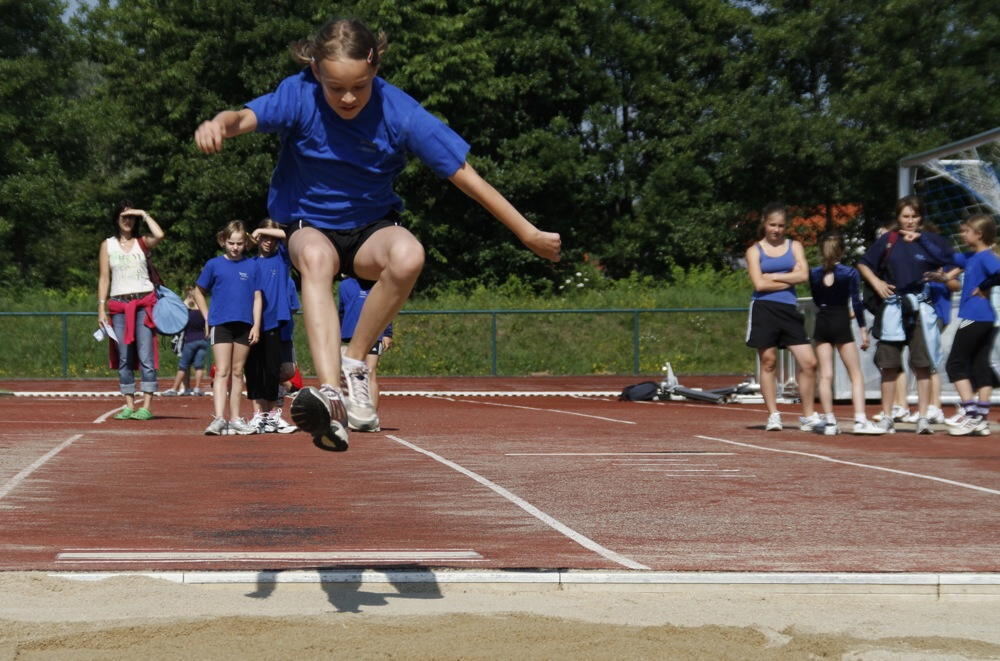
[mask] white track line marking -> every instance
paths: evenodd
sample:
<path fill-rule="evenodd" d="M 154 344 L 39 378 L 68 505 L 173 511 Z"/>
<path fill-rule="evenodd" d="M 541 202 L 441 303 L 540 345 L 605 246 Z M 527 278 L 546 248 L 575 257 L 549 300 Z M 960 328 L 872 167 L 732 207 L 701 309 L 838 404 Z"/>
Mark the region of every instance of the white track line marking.
<path fill-rule="evenodd" d="M 431 458 L 447 466 L 485 486 L 580 545 L 596 553 L 609 560 L 631 569 L 649 569 L 651 568 L 608 549 L 570 528 L 509 491 L 484 477 L 454 462 L 405 440 L 393 435 L 387 435 L 388 438 L 402 445 Z"/>
<path fill-rule="evenodd" d="M 544 453 L 507 453 L 503 456 L 574 456 L 615 457 L 648 456 L 701 456 L 732 455 L 737 453 L 729 452 L 680 452 L 662 451 L 660 452 L 566 452 Z"/>
<path fill-rule="evenodd" d="M 472 550 L 445 551 L 441 550 L 422 551 L 414 550 L 380 551 L 370 550 L 307 552 L 224 552 L 113 550 L 92 549 L 88 550 L 64 551 L 57 554 L 56 561 L 61 562 L 81 563 L 86 562 L 214 562 L 219 561 L 238 562 L 283 561 L 334 562 L 355 561 L 388 562 L 415 561 L 419 562 L 442 561 L 481 560 L 483 556 Z"/>
<path fill-rule="evenodd" d="M 123 406 L 118 406 L 106 412 L 94 420 L 92 424 L 99 424 L 105 422 L 108 418 L 122 410 Z"/>
<path fill-rule="evenodd" d="M 851 466 L 886 472 L 929 480 L 1000 496 L 1000 490 L 997 490 L 943 478 L 891 468 L 860 463 L 843 460 L 823 455 L 798 451 L 778 449 L 747 443 L 707 436 L 697 435 L 695 437 L 729 444 L 773 452 L 798 455 Z"/>
<path fill-rule="evenodd" d="M 45 454 L 30 465 L 22 470 L 10 479 L 0 490 L 0 499 L 2 499 L 35 471 L 46 463 L 50 459 L 76 441 L 82 438 L 83 434 L 76 434 Z"/>
<path fill-rule="evenodd" d="M 559 413 L 618 423 L 633 425 L 637 424 L 636 422 L 605 417 L 581 413 L 546 408 L 515 405 L 469 400 L 457 399 L 449 397 L 438 396 L 430 398 L 458 402 L 492 406 L 513 408 L 536 411 L 548 413 Z"/>

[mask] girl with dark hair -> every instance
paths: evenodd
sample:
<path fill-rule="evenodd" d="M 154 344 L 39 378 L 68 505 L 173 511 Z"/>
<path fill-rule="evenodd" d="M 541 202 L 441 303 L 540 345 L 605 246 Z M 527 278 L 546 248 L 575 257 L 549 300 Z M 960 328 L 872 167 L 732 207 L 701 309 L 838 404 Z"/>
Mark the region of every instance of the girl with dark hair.
<path fill-rule="evenodd" d="M 365 431 L 378 428 L 379 420 L 371 399 L 369 373 L 363 358 L 409 297 L 426 258 L 422 244 L 399 222 L 403 204 L 392 188 L 411 153 L 472 198 L 509 229 L 535 254 L 556 262 L 560 256 L 560 235 L 539 230 L 476 172 L 467 160 L 469 144 L 404 92 L 377 76 L 387 42 L 383 33 L 377 36 L 358 20 L 339 20 L 326 23 L 313 38 L 292 44 L 292 55 L 304 69 L 279 83 L 277 89 L 247 103 L 241 110 L 224 110 L 198 127 L 194 138 L 199 149 L 208 155 L 222 150 L 224 141 L 253 131 L 280 134 L 281 146 L 268 197 L 269 215 L 285 229 L 290 257 L 301 276 L 301 293 L 307 336 L 321 388 L 303 387 L 292 404 L 292 418 L 322 449 L 342 451 L 348 449 L 348 425 Z M 340 273 L 374 285 L 341 362 L 339 325 L 331 284 Z M 343 401 L 339 385 L 342 377 L 347 386 Z"/>
<path fill-rule="evenodd" d="M 152 418 L 151 407 L 152 396 L 157 390 L 158 352 L 152 311 L 157 299 L 150 276 L 146 255 L 164 236 L 164 232 L 155 220 L 144 210 L 134 208 L 131 202 L 126 200 L 118 203 L 113 209 L 111 219 L 114 234 L 102 242 L 99 252 L 99 274 L 97 290 L 99 328 L 108 326 L 108 314 L 117 341 L 110 341 L 110 366 L 118 370 L 120 391 L 125 399 L 125 405 L 115 418 L 121 420 L 130 419 L 147 420 Z M 140 388 L 143 396 L 141 406 L 136 407 L 136 387 L 134 371 L 137 367 L 140 372 Z M 147 237 L 139 235 L 139 224 L 144 222 L 150 233 Z"/>
<path fill-rule="evenodd" d="M 897 377 L 902 368 L 902 349 L 909 347 L 909 365 L 916 378 L 919 413 L 915 428 L 917 434 L 933 434 L 927 414 L 930 401 L 930 374 L 933 363 L 928 346 L 920 307 L 907 303 L 910 296 L 923 296 L 926 281 L 925 274 L 953 263 L 953 250 L 942 237 L 923 228 L 923 207 L 917 196 L 907 196 L 898 201 L 896 207 L 896 223 L 870 246 L 858 264 L 857 269 L 882 301 L 873 333 L 878 339 L 874 361 L 881 374 L 882 418 L 878 421 L 884 433 L 895 433 L 892 409 L 895 400 Z"/>

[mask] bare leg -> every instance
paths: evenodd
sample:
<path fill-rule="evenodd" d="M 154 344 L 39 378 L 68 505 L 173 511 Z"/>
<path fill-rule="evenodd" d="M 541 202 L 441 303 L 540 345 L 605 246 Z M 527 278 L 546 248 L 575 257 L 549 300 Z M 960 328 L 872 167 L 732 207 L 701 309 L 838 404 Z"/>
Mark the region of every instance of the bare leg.
<path fill-rule="evenodd" d="M 339 389 L 340 381 L 340 323 L 332 289 L 333 279 L 340 267 L 338 254 L 328 239 L 315 228 L 305 228 L 295 232 L 289 241 L 290 257 L 300 273 L 302 286 L 301 296 L 307 337 L 317 375 L 321 384 L 329 384 Z M 373 307 L 366 304 L 365 309 Z"/>
<path fill-rule="evenodd" d="M 857 346 L 853 341 L 845 344 L 838 345 L 837 349 L 848 373 L 851 383 L 852 401 L 855 417 L 866 417 L 866 408 L 864 376 L 860 364 L 860 358 Z"/>
<path fill-rule="evenodd" d="M 378 410 L 379 398 L 379 388 L 377 378 L 377 367 L 380 357 L 379 355 L 369 354 L 365 356 L 365 362 L 369 369 L 370 396 L 374 407 Z"/>
<path fill-rule="evenodd" d="M 244 369 L 247 356 L 249 352 L 249 346 L 234 343 L 233 348 L 231 373 L 232 371 L 231 386 L 229 396 L 230 412 L 231 418 L 236 418 L 240 417 L 241 401 L 244 382 Z"/>
<path fill-rule="evenodd" d="M 891 421 L 892 417 L 892 406 L 895 399 L 897 388 L 897 379 L 901 371 L 897 369 L 887 368 L 881 370 L 881 392 L 883 416 Z"/>
<path fill-rule="evenodd" d="M 917 381 L 918 409 L 920 417 L 927 417 L 927 409 L 930 399 L 930 373 L 929 368 L 915 368 L 914 371 Z"/>
<path fill-rule="evenodd" d="M 833 345 L 826 342 L 816 344 L 815 350 L 818 363 L 818 374 L 817 383 L 818 393 L 823 413 L 829 416 L 833 414 L 833 374 L 834 370 L 833 349 Z"/>
<path fill-rule="evenodd" d="M 219 343 L 212 346 L 216 371 L 213 386 L 213 408 L 215 417 L 226 419 L 225 413 L 228 391 L 231 386 L 231 366 L 234 343 Z"/>
<path fill-rule="evenodd" d="M 815 352 L 810 344 L 801 344 L 789 347 L 798 365 L 798 386 L 804 417 L 809 417 L 815 413 L 815 386 L 817 362 Z"/>
<path fill-rule="evenodd" d="M 777 402 L 777 386 L 776 382 L 777 350 L 774 346 L 763 349 L 758 349 L 761 373 L 760 380 L 761 393 L 765 404 L 770 414 L 778 413 Z"/>

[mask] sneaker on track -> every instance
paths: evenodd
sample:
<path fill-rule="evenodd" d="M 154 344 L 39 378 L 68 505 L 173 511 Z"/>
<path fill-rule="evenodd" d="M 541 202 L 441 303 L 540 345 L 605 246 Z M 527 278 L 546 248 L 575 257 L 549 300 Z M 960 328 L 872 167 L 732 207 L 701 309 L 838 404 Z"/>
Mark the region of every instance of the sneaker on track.
<path fill-rule="evenodd" d="M 249 424 L 241 417 L 230 420 L 228 424 L 229 435 L 249 435 L 257 433 L 256 429 Z"/>
<path fill-rule="evenodd" d="M 919 435 L 933 435 L 934 432 L 930 425 L 929 420 L 925 417 L 920 417 L 917 421 L 915 429 L 915 433 Z"/>
<path fill-rule="evenodd" d="M 938 406 L 929 405 L 927 415 L 928 419 L 931 424 L 945 424 L 946 420 L 943 412 Z"/>
<path fill-rule="evenodd" d="M 950 426 L 948 431 L 949 435 L 957 436 L 976 435 L 979 430 L 984 426 L 984 419 L 973 416 L 964 416 L 958 424 Z M 988 421 L 985 425 L 988 430 Z"/>
<path fill-rule="evenodd" d="M 880 435 L 886 433 L 883 428 L 867 419 L 862 422 L 855 422 L 853 428 L 853 433 L 859 435 Z"/>
<path fill-rule="evenodd" d="M 347 410 L 348 424 L 350 428 L 359 431 L 375 431 L 380 425 L 377 413 L 371 400 L 370 389 L 370 370 L 364 363 L 350 367 L 343 365 L 342 370 L 346 391 L 346 397 L 344 403 Z"/>
<path fill-rule="evenodd" d="M 176 390 L 172 388 L 166 390 L 159 394 L 162 396 L 171 397 L 175 396 L 179 396 L 181 394 Z"/>
<path fill-rule="evenodd" d="M 254 431 L 251 433 L 262 434 L 267 432 L 268 421 L 266 413 L 261 412 L 256 412 L 248 423 Z"/>
<path fill-rule="evenodd" d="M 896 432 L 893 421 L 887 417 L 883 417 L 877 424 L 882 434 L 895 434 Z"/>
<path fill-rule="evenodd" d="M 319 389 L 310 386 L 300 389 L 293 400 L 290 410 L 291 418 L 298 428 L 312 435 L 314 444 L 319 448 L 330 451 L 345 451 L 349 448 L 347 422 L 347 414 L 340 393 L 326 383 Z"/>
<path fill-rule="evenodd" d="M 268 425 L 271 432 L 282 434 L 286 434 L 294 432 L 298 429 L 295 425 L 290 424 L 283 419 L 282 415 L 282 411 L 279 407 L 271 410 L 268 416 Z"/>
<path fill-rule="evenodd" d="M 205 435 L 225 435 L 227 431 L 227 423 L 225 419 L 221 417 L 215 417 L 212 421 L 206 428 L 204 432 Z"/>
<path fill-rule="evenodd" d="M 769 415 L 765 428 L 765 431 L 783 431 L 783 426 L 780 413 L 775 412 Z"/>
<path fill-rule="evenodd" d="M 822 429 L 821 433 L 824 435 L 839 435 L 841 431 L 837 423 L 828 423 L 828 421 Z"/>
<path fill-rule="evenodd" d="M 821 433 L 826 425 L 825 421 L 818 413 L 814 413 L 807 417 L 799 416 L 800 430 L 804 431 Z"/>

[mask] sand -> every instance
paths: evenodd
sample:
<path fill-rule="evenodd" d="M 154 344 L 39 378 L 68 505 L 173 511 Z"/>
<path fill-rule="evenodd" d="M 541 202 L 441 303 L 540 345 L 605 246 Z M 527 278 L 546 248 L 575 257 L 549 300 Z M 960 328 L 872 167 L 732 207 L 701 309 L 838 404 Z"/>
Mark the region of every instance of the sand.
<path fill-rule="evenodd" d="M 1000 659 L 1000 595 L 794 594 L 721 587 L 710 590 L 624 591 L 602 588 L 453 585 L 400 589 L 391 585 L 305 583 L 193 585 L 135 576 L 120 576 L 97 582 L 80 582 L 38 573 L 0 573 L 0 659 L 222 659 L 614 659 Z"/>

